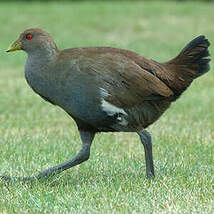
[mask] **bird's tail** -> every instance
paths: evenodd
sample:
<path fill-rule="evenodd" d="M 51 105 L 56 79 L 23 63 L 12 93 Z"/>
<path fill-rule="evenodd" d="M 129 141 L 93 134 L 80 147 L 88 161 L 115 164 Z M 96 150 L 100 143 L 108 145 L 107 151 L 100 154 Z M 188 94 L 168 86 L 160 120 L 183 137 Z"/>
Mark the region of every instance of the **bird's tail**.
<path fill-rule="evenodd" d="M 163 63 L 164 67 L 164 70 L 160 73 L 159 74 L 159 78 L 161 78 L 170 88 L 174 93 L 174 100 L 176 100 L 182 93 L 191 83 L 194 79 L 204 74 L 209 71 L 210 67 L 209 65 L 210 59 L 207 57 L 211 54 L 209 54 L 208 48 L 210 45 L 209 41 L 204 37 L 206 36 L 199 36 L 193 40 L 182 50 L 178 56 L 171 60 L 167 62 Z"/>

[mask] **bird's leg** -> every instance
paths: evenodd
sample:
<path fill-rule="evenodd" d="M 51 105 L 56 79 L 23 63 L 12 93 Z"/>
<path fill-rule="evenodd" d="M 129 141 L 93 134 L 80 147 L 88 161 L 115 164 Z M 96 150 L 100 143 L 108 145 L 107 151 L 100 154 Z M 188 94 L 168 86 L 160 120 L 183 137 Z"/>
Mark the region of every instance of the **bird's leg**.
<path fill-rule="evenodd" d="M 58 174 L 65 170 L 77 165 L 83 162 L 88 160 L 90 155 L 90 147 L 94 138 L 95 134 L 95 133 L 84 131 L 79 130 L 82 142 L 82 147 L 78 154 L 73 158 L 63 163 L 56 166 L 50 168 L 41 172 L 37 175 L 28 177 L 16 177 L 4 176 L 0 176 L 1 179 L 6 180 L 29 180 L 36 179 L 40 180 L 45 179 L 56 174 Z"/>
<path fill-rule="evenodd" d="M 87 132 L 88 131 L 83 131 L 79 130 L 82 142 L 82 147 L 78 154 L 73 158 L 63 163 L 56 166 L 43 171 L 39 173 L 36 177 L 37 179 L 45 178 L 49 177 L 55 174 L 58 174 L 65 170 L 77 165 L 83 162 L 88 160 L 90 155 L 90 149 L 92 142 L 94 138 L 95 133 Z"/>
<path fill-rule="evenodd" d="M 151 136 L 149 132 L 145 130 L 143 130 L 138 132 L 137 132 L 140 137 L 141 141 L 142 145 L 143 143 L 145 153 L 146 169 L 146 175 L 148 179 L 154 177 L 155 177 L 154 170 L 153 162 L 152 147 L 152 140 Z"/>

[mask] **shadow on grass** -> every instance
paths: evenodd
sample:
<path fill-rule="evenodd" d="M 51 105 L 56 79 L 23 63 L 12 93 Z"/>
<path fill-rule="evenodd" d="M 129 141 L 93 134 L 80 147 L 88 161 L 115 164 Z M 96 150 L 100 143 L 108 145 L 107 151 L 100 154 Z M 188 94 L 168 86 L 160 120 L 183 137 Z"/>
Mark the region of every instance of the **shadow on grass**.
<path fill-rule="evenodd" d="M 60 173 L 62 174 L 55 175 L 45 179 L 45 178 L 39 180 L 36 178 L 32 178 L 28 179 L 25 177 L 16 177 L 4 176 L 0 175 L 0 185 L 10 186 L 13 185 L 19 185 L 28 186 L 28 188 L 34 187 L 39 185 L 44 186 L 55 187 L 57 186 L 64 187 L 68 186 L 73 187 L 71 186 L 76 187 L 85 185 L 88 186 L 92 184 L 98 186 L 96 187 L 103 186 L 107 186 L 111 184 L 124 184 L 127 182 L 135 182 L 133 181 L 139 182 L 139 179 L 143 183 L 152 183 L 156 180 L 158 180 L 156 178 L 152 179 L 147 179 L 145 174 L 143 170 L 136 172 L 130 171 L 132 172 L 122 172 L 118 174 L 118 171 L 113 172 L 110 170 L 100 171 L 96 171 L 98 170 L 82 172 L 84 171 L 77 172 L 78 170 L 73 173 L 70 171 Z"/>
<path fill-rule="evenodd" d="M 74 188 L 78 186 L 89 185 L 103 186 L 113 185 L 130 183 L 131 182 L 135 183 L 150 184 L 158 183 L 164 181 L 168 177 L 175 178 L 181 175 L 187 178 L 191 176 L 191 172 L 188 168 L 186 170 L 177 164 L 171 165 L 171 160 L 167 159 L 163 162 L 157 162 L 156 173 L 157 178 L 149 179 L 146 178 L 145 169 L 144 165 L 140 166 L 138 164 L 132 168 L 132 166 L 126 167 L 121 167 L 115 166 L 115 170 L 98 168 L 91 166 L 86 166 L 88 167 L 80 166 L 74 169 L 71 169 L 61 173 L 62 174 L 57 174 L 47 178 L 43 178 L 39 180 L 33 176 L 31 177 L 16 177 L 4 176 L 0 175 L 0 184 L 3 185 L 14 185 L 12 184 L 26 185 L 30 188 L 31 187 L 40 186 L 57 187 L 55 186 L 65 187 L 69 186 Z"/>

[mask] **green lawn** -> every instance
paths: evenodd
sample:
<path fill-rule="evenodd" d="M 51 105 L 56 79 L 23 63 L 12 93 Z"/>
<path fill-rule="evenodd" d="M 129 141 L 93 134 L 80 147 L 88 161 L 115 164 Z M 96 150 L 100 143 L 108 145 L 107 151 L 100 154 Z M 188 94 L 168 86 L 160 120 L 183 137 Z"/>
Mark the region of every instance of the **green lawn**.
<path fill-rule="evenodd" d="M 32 4 L 27 1 L 23 3 L 0 3 L 0 22 L 1 26 L 0 53 L 0 174 L 19 175 L 31 175 L 64 161 L 75 155 L 81 147 L 80 140 L 75 123 L 60 109 L 47 103 L 34 93 L 26 83 L 23 72 L 26 56 L 24 52 L 18 52 L 7 54 L 4 51 L 18 36 L 24 29 L 32 27 L 41 27 L 50 32 L 61 49 L 70 47 L 87 46 L 112 46 L 133 50 L 147 57 L 162 61 L 172 58 L 183 48 L 185 44 L 200 34 L 205 34 L 214 45 L 214 4 L 186 3 L 130 2 L 62 3 L 36 3 Z M 208 74 L 196 80 L 180 99 L 166 112 L 162 118 L 148 129 L 152 133 L 154 144 L 154 155 L 156 178 L 151 181 L 145 179 L 145 165 L 143 148 L 136 134 L 130 133 L 111 133 L 97 135 L 92 146 L 91 156 L 90 160 L 55 177 L 46 182 L 18 183 L 6 184 L 0 180 L 0 213 L 90 213 L 94 214 L 99 213 L 109 214 L 114 213 L 182 213 L 214 213 L 214 160 L 213 156 L 214 146 L 214 73 L 212 69 Z M 213 45 L 209 50 L 214 54 Z"/>

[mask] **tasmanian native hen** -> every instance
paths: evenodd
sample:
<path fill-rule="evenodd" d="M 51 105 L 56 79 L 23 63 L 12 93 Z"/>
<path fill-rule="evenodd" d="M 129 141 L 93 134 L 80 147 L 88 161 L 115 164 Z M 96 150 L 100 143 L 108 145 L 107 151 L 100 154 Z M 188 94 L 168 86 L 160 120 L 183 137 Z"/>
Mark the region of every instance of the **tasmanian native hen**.
<path fill-rule="evenodd" d="M 63 171 L 81 163 L 89 159 L 91 145 L 96 133 L 101 132 L 136 132 L 139 136 L 145 150 L 146 170 L 147 178 L 154 177 L 154 171 L 152 151 L 152 140 L 149 132 L 145 130 L 150 124 L 154 123 L 179 96 L 186 90 L 193 80 L 209 71 L 209 55 L 208 48 L 210 44 L 208 40 L 203 36 L 199 36 L 192 41 L 182 50 L 178 56 L 169 61 L 162 63 L 147 59 L 131 51 L 108 47 L 84 47 L 59 50 L 49 33 L 41 29 L 26 29 L 19 37 L 9 48 L 7 52 L 19 50 L 24 50 L 27 54 L 27 60 L 25 66 L 25 77 L 31 88 L 45 100 L 64 109 L 76 122 L 82 141 L 82 147 L 78 154 L 73 158 L 61 164 L 43 171 L 37 175 L 23 178 L 28 179 L 34 178 L 39 179 L 45 178 Z M 13 179 L 9 176 L 1 176 L 2 179 Z"/>

